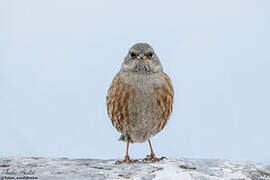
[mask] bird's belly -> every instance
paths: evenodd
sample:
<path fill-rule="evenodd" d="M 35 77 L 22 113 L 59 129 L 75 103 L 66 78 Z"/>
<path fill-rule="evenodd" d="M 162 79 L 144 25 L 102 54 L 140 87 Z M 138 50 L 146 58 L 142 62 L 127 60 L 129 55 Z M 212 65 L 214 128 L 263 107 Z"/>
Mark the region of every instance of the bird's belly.
<path fill-rule="evenodd" d="M 156 99 L 150 89 L 146 90 L 144 89 L 143 91 L 137 90 L 134 98 L 130 104 L 129 109 L 129 123 L 128 132 L 130 139 L 134 142 L 143 142 L 145 141 L 153 135 L 157 133 L 161 118 L 159 108 L 157 105 Z"/>
<path fill-rule="evenodd" d="M 121 80 L 122 83 L 127 85 L 133 89 L 134 95 L 129 101 L 128 106 L 129 117 L 127 122 L 126 127 L 122 134 L 129 138 L 133 142 L 143 142 L 158 132 L 158 128 L 161 122 L 162 117 L 160 108 L 157 103 L 157 96 L 153 89 L 160 87 L 164 84 L 164 77 L 158 73 L 148 74 L 132 73 L 127 74 Z"/>

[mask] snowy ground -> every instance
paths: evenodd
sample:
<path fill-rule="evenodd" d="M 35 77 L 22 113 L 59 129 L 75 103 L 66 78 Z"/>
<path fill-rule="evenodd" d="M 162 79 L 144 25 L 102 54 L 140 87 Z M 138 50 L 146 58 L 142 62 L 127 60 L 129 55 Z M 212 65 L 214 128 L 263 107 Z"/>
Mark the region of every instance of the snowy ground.
<path fill-rule="evenodd" d="M 153 163 L 144 163 L 144 162 L 133 164 L 122 164 L 120 165 L 114 164 L 115 160 L 76 159 L 60 158 L 56 159 L 52 158 L 22 157 L 11 157 L 9 158 L 0 158 L 0 180 L 11 179 L 28 179 L 51 180 L 102 180 L 125 179 L 148 180 L 189 180 L 193 179 L 198 180 L 216 180 L 221 179 L 244 180 L 270 180 L 270 165 L 264 165 L 260 163 L 239 161 L 241 162 L 224 160 L 192 159 L 171 159 Z"/>

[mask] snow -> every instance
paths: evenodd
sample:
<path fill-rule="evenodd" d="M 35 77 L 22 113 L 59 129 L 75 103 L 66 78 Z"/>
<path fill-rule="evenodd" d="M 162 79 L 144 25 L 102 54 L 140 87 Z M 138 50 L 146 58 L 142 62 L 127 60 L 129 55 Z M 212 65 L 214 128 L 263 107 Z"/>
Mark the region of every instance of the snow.
<path fill-rule="evenodd" d="M 244 180 L 270 180 L 270 165 L 266 165 L 261 163 L 244 161 L 234 161 L 214 159 L 188 159 L 184 158 L 178 159 L 170 159 L 152 163 L 148 163 L 144 162 L 132 164 L 114 164 L 115 160 L 83 159 L 55 158 L 29 157 L 4 157 L 0 159 L 0 179 L 2 180 L 10 178 L 20 178 L 24 176 L 29 179 L 50 180 L 104 180 L 108 179 L 113 180 L 127 179 L 144 180 L 191 180 L 195 179 L 202 180 L 218 180 L 223 179 Z"/>

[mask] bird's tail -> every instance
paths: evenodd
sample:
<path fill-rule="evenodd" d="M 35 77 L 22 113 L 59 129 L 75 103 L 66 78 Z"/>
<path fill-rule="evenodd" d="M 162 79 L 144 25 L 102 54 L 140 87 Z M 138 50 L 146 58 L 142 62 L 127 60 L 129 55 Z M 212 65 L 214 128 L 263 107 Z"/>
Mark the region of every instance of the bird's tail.
<path fill-rule="evenodd" d="M 121 141 L 127 141 L 127 140 L 126 136 L 123 135 L 122 134 L 118 140 Z"/>

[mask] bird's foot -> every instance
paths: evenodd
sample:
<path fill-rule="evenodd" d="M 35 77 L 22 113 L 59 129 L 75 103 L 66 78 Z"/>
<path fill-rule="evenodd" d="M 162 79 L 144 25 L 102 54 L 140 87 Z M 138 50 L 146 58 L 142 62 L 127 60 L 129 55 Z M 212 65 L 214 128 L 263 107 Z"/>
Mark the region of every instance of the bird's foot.
<path fill-rule="evenodd" d="M 117 164 L 125 164 L 125 163 L 129 164 L 134 163 L 138 163 L 139 161 L 135 159 L 136 160 L 131 160 L 129 156 L 126 156 L 124 160 L 119 160 L 114 163 Z"/>
<path fill-rule="evenodd" d="M 156 154 L 154 154 L 150 153 L 152 154 L 145 156 L 147 157 L 142 160 L 145 161 L 157 162 L 161 160 L 167 159 L 167 158 L 163 156 L 164 157 L 158 158 L 154 155 Z"/>

